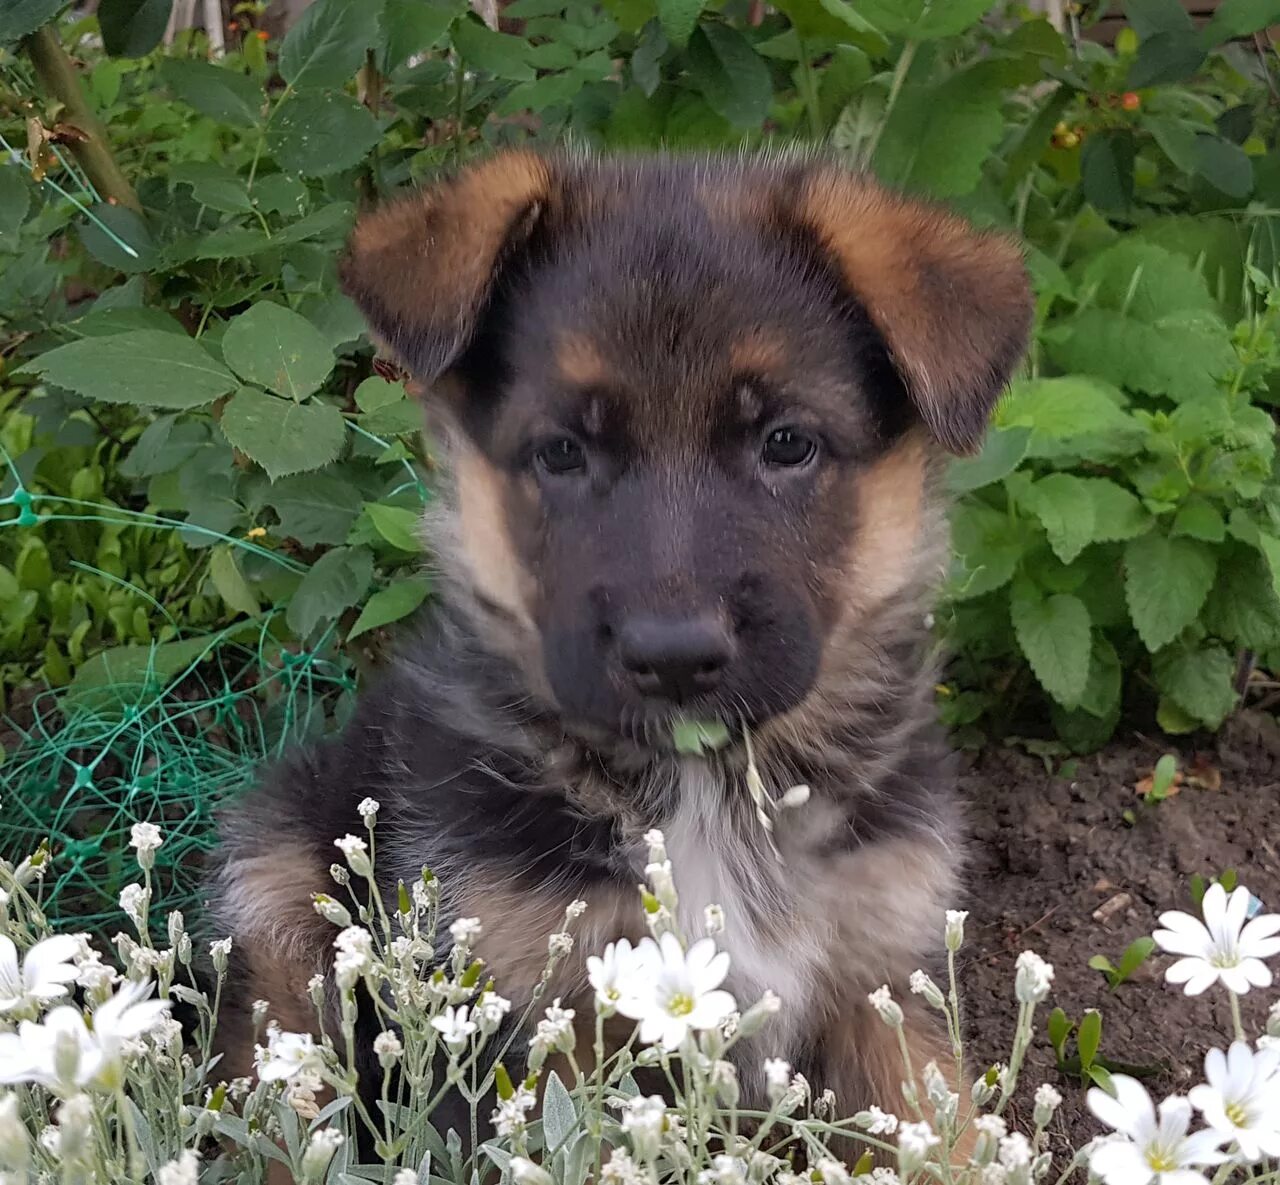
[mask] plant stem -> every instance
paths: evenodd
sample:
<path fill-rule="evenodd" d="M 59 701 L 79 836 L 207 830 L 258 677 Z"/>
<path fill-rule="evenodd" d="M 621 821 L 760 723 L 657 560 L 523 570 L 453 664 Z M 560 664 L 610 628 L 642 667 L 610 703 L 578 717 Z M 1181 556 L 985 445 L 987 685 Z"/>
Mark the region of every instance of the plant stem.
<path fill-rule="evenodd" d="M 1234 1039 L 1242 1041 L 1246 1040 L 1242 1020 L 1238 994 L 1233 991 L 1228 991 L 1233 1027 Z"/>
<path fill-rule="evenodd" d="M 45 25 L 30 35 L 25 42 L 27 52 L 43 89 L 62 104 L 67 122 L 84 132 L 87 139 L 69 144 L 72 153 L 97 191 L 108 203 L 123 206 L 140 213 L 142 208 L 134 188 L 124 174 L 110 149 L 105 128 L 85 98 L 77 72 L 53 25 Z"/>
<path fill-rule="evenodd" d="M 797 38 L 803 95 L 808 119 L 811 138 L 815 141 L 822 140 L 822 119 L 809 49 L 804 39 L 797 32 Z"/>
<path fill-rule="evenodd" d="M 917 42 L 907 41 L 904 45 L 894 71 L 890 88 L 882 116 L 866 151 L 866 162 L 869 166 L 873 160 L 881 138 L 901 91 L 917 50 Z"/>

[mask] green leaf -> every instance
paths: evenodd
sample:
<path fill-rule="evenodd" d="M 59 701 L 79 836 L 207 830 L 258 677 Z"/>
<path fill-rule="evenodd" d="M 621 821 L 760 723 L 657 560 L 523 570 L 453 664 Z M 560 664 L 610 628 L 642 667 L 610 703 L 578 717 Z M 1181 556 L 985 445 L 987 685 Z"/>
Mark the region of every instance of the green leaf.
<path fill-rule="evenodd" d="M 1258 530 L 1256 540 L 1256 545 L 1265 558 L 1272 574 L 1274 591 L 1280 596 L 1280 538 Z"/>
<path fill-rule="evenodd" d="M 1081 185 L 1086 199 L 1098 210 L 1109 213 L 1125 213 L 1132 203 L 1134 188 L 1133 169 L 1136 156 L 1136 148 L 1132 134 L 1127 130 L 1116 129 L 1091 135 L 1085 142 L 1081 155 Z"/>
<path fill-rule="evenodd" d="M 716 751 L 728 744 L 730 737 L 727 726 L 720 719 L 698 719 L 680 718 L 674 724 L 672 730 L 673 745 L 678 753 L 696 756 L 701 755 L 708 751 Z"/>
<path fill-rule="evenodd" d="M 277 533 L 294 539 L 305 546 L 340 543 L 345 540 L 361 509 L 362 498 L 357 486 L 343 478 L 329 473 L 305 473 L 279 479 L 264 492 L 264 504 L 274 509 L 280 520 Z"/>
<path fill-rule="evenodd" d="M 281 75 L 295 90 L 307 87 L 339 87 L 351 78 L 364 60 L 365 51 L 378 43 L 381 4 L 373 0 L 316 0 L 305 9 L 286 35 L 280 50 L 278 68 Z"/>
<path fill-rule="evenodd" d="M 1205 60 L 1206 52 L 1205 43 L 1195 30 L 1182 29 L 1157 32 L 1143 39 L 1126 80 L 1127 87 L 1135 90 L 1160 84 L 1178 82 L 1189 78 L 1197 72 Z"/>
<path fill-rule="evenodd" d="M 1059 1061 L 1065 1060 L 1065 1044 L 1074 1026 L 1061 1007 L 1055 1007 L 1051 1012 L 1047 1021 L 1047 1029 L 1051 1044 Z"/>
<path fill-rule="evenodd" d="M 688 44 L 688 66 L 691 76 L 711 107 L 731 123 L 740 128 L 759 128 L 768 114 L 773 95 L 773 86 L 769 68 L 742 34 L 728 25 L 709 23 L 695 30 Z"/>
<path fill-rule="evenodd" d="M 1123 679 L 1122 665 L 1113 645 L 1104 636 L 1098 635 L 1094 637 L 1090 658 L 1088 679 L 1079 703 L 1079 709 L 1098 720 L 1110 720 L 1119 710 Z"/>
<path fill-rule="evenodd" d="M 253 387 L 242 387 L 224 407 L 220 425 L 229 442 L 260 465 L 271 479 L 320 468 L 337 457 L 345 440 L 345 426 L 341 415 L 335 408 L 323 403 L 300 404 L 273 396 Z"/>
<path fill-rule="evenodd" d="M 1101 1014 L 1096 1010 L 1087 1008 L 1081 1020 L 1077 1037 L 1077 1046 L 1082 1070 L 1087 1072 L 1092 1065 L 1099 1049 L 1102 1024 Z"/>
<path fill-rule="evenodd" d="M 1113 983 L 1118 973 L 1116 968 L 1112 963 L 1110 959 L 1103 955 L 1093 955 L 1086 964 L 1091 968 L 1104 974 L 1109 983 Z"/>
<path fill-rule="evenodd" d="M 703 6 L 703 0 L 657 0 L 657 14 L 663 32 L 671 43 L 682 48 L 687 44 L 698 22 Z"/>
<path fill-rule="evenodd" d="M 1087 1073 L 1088 1079 L 1097 1086 L 1113 1096 L 1116 1094 L 1111 1074 L 1103 1065 L 1095 1064 L 1088 1067 Z"/>
<path fill-rule="evenodd" d="M 1222 542 L 1226 536 L 1226 524 L 1221 512 L 1213 505 L 1202 499 L 1192 499 L 1183 504 L 1175 515 L 1170 532 L 1174 536 L 1184 536 L 1214 543 Z"/>
<path fill-rule="evenodd" d="M 945 3 L 936 3 L 932 0 L 858 0 L 855 6 L 859 15 L 883 33 L 918 41 L 954 36 L 974 26 L 993 5 L 995 0 L 949 0 Z"/>
<path fill-rule="evenodd" d="M 46 382 L 75 392 L 93 400 L 174 409 L 188 409 L 205 405 L 235 388 L 235 378 L 191 338 L 162 330 L 140 330 L 109 337 L 86 338 L 53 349 L 28 362 L 22 369 L 40 374 Z"/>
<path fill-rule="evenodd" d="M 884 127 L 874 159 L 874 171 L 888 183 L 942 197 L 954 197 L 970 193 L 981 179 L 983 166 L 1006 130 L 1002 107 L 1006 86 L 1000 62 L 985 62 L 950 75 L 941 83 L 905 85 Z"/>
<path fill-rule="evenodd" d="M 424 547 L 420 534 L 420 517 L 418 513 L 407 508 L 371 503 L 366 506 L 365 510 L 378 535 L 397 549 L 411 553 L 421 552 Z"/>
<path fill-rule="evenodd" d="M 544 1141 L 549 1152 L 558 1149 L 573 1131 L 577 1123 L 577 1115 L 572 1099 L 557 1073 L 553 1070 L 548 1075 L 544 1092 L 542 1109 Z"/>
<path fill-rule="evenodd" d="M 630 61 L 631 75 L 637 86 L 646 98 L 652 96 L 662 81 L 661 61 L 670 46 L 659 22 L 655 18 L 646 23 Z"/>
<path fill-rule="evenodd" d="M 1196 619 L 1214 581 L 1217 560 L 1211 547 L 1195 540 L 1181 537 L 1171 538 L 1158 533 L 1152 533 L 1129 541 L 1124 551 L 1126 599 L 1134 625 L 1147 648 L 1154 652 L 1165 646 Z"/>
<path fill-rule="evenodd" d="M 267 134 L 267 147 L 273 158 L 283 170 L 307 176 L 325 176 L 342 171 L 359 163 L 379 141 L 381 135 L 376 119 L 361 103 L 343 93 L 305 93 L 293 96 L 281 104 Z"/>
<path fill-rule="evenodd" d="M 1222 0 L 1209 23 L 1202 31 L 1202 37 L 1207 44 L 1215 45 L 1231 40 L 1248 36 L 1273 24 L 1280 23 L 1280 0 Z"/>
<path fill-rule="evenodd" d="M 260 608 L 258 600 L 238 567 L 234 552 L 230 545 L 223 544 L 213 548 L 210 557 L 209 574 L 215 588 L 226 605 L 235 612 L 253 616 L 259 614 Z"/>
<path fill-rule="evenodd" d="M 199 112 L 219 122 L 242 128 L 253 127 L 259 122 L 265 99 L 263 88 L 257 81 L 228 67 L 191 59 L 165 57 L 159 64 L 160 78 L 177 98 Z"/>
<path fill-rule="evenodd" d="M 1085 479 L 1066 473 L 1053 473 L 1037 481 L 1027 490 L 1024 500 L 1045 528 L 1051 548 L 1063 563 L 1071 563 L 1095 537 L 1095 505 L 1090 488 Z"/>
<path fill-rule="evenodd" d="M 29 211 L 32 188 L 25 178 L 23 169 L 16 167 L 2 167 L 0 171 L 0 236 L 17 234 Z"/>
<path fill-rule="evenodd" d="M 169 170 L 169 179 L 172 184 L 186 184 L 191 186 L 192 196 L 196 202 L 221 212 L 232 213 L 251 213 L 253 208 L 245 184 L 235 173 L 221 165 L 205 161 L 191 161 L 174 164 Z"/>
<path fill-rule="evenodd" d="M 405 618 L 415 611 L 426 597 L 430 587 L 424 577 L 409 577 L 394 582 L 386 588 L 372 595 L 367 601 L 347 637 L 348 642 L 364 633 Z"/>
<path fill-rule="evenodd" d="M 1196 172 L 1221 192 L 1233 197 L 1242 198 L 1248 196 L 1253 188 L 1254 178 L 1252 162 L 1240 147 L 1218 136 L 1206 133 L 1196 137 Z"/>
<path fill-rule="evenodd" d="M 365 593 L 372 578 L 373 566 L 371 554 L 364 548 L 339 547 L 331 550 L 320 557 L 303 578 L 292 596 L 286 611 L 286 622 L 295 635 L 304 639 L 310 637 L 318 626 L 333 620 L 346 609 L 357 603 Z"/>
<path fill-rule="evenodd" d="M 1149 958 L 1156 948 L 1156 942 L 1149 936 L 1144 935 L 1134 940 L 1124 951 L 1116 969 L 1121 980 L 1126 980 Z"/>
<path fill-rule="evenodd" d="M 381 61 L 382 72 L 390 72 L 402 65 L 413 55 L 431 49 L 440 41 L 457 16 L 466 11 L 466 5 L 461 3 L 439 3 L 432 0 L 386 0 L 382 17 L 384 45 Z M 511 15 L 509 4 L 505 14 Z"/>
<path fill-rule="evenodd" d="M 165 31 L 173 0 L 101 0 L 97 14 L 104 47 L 110 56 L 135 58 L 144 56 L 159 45 Z"/>
<path fill-rule="evenodd" d="M 997 409 L 996 423 L 1003 428 L 1023 426 L 1052 439 L 1065 439 L 1093 433 L 1133 433 L 1142 431 L 1141 427 L 1123 408 L 1124 396 L 1112 386 L 1084 375 L 1068 375 L 1054 378 L 1021 380 L 1014 383 Z"/>
<path fill-rule="evenodd" d="M 1008 515 L 976 501 L 966 501 L 957 505 L 952 514 L 952 572 L 948 582 L 949 595 L 955 600 L 968 600 L 1002 587 L 1012 578 L 1025 549 L 1025 539 L 1018 525 Z"/>
<path fill-rule="evenodd" d="M 1032 433 L 1030 428 L 1023 427 L 996 428 L 988 433 L 981 451 L 976 457 L 962 458 L 951 461 L 948 467 L 946 481 L 948 490 L 953 494 L 959 494 L 982 488 L 1004 478 L 1015 470 L 1026 454 Z"/>
<path fill-rule="evenodd" d="M 1135 494 L 1107 478 L 1087 478 L 1082 480 L 1086 483 L 1094 508 L 1093 542 L 1120 542 L 1143 534 L 1150 529 L 1153 519 Z"/>
<path fill-rule="evenodd" d="M 192 457 L 209 439 L 209 428 L 203 423 L 191 420 L 181 420 L 175 415 L 165 415 L 157 418 L 146 428 L 127 457 L 118 464 L 119 473 L 133 478 L 148 477 L 172 471 Z"/>
<path fill-rule="evenodd" d="M 1212 634 L 1234 644 L 1261 652 L 1271 651 L 1280 646 L 1280 601 L 1273 583 L 1270 570 L 1263 556 L 1252 548 L 1234 543 L 1220 552 L 1216 581 L 1201 614 L 1205 626 Z"/>
<path fill-rule="evenodd" d="M 221 344 L 224 358 L 240 377 L 298 401 L 305 399 L 318 389 L 333 368 L 332 350 L 322 334 L 302 316 L 280 305 L 263 300 L 229 322 Z"/>
<path fill-rule="evenodd" d="M 71 694 L 78 696 L 110 689 L 114 690 L 141 685 L 153 679 L 163 685 L 184 671 L 210 649 L 213 640 L 209 637 L 195 637 L 176 642 L 146 646 L 130 645 L 110 648 L 95 655 L 77 669 L 70 685 Z"/>
<path fill-rule="evenodd" d="M 45 24 L 52 22 L 61 10 L 67 6 L 68 0 L 9 0 L 0 7 L 0 45 L 16 42 Z"/>
<path fill-rule="evenodd" d="M 1091 625 L 1088 611 L 1083 602 L 1069 594 L 1056 594 L 1043 598 L 1029 586 L 1015 587 L 1011 600 L 1011 618 L 1016 638 L 1038 681 L 1055 700 L 1067 707 L 1075 707 L 1084 695 L 1089 675 L 1091 647 Z"/>
<path fill-rule="evenodd" d="M 532 81 L 537 75 L 529 60 L 529 43 L 522 38 L 490 30 L 476 19 L 469 17 L 458 21 L 452 32 L 452 41 L 466 68 L 484 71 L 502 79 L 517 81 Z"/>
<path fill-rule="evenodd" d="M 1157 653 L 1153 660 L 1153 673 L 1159 690 L 1179 707 L 1207 728 L 1216 729 L 1236 705 L 1237 698 L 1233 683 L 1235 676 L 1235 661 L 1221 646 L 1209 645 L 1191 649 L 1170 647 Z"/>

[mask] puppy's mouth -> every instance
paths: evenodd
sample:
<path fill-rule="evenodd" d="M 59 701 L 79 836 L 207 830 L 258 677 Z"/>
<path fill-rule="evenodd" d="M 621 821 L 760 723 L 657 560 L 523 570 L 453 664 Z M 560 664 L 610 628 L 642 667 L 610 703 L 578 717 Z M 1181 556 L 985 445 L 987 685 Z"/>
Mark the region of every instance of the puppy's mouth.
<path fill-rule="evenodd" d="M 626 739 L 645 748 L 689 755 L 708 755 L 729 746 L 741 738 L 744 729 L 754 722 L 744 718 L 740 712 L 731 715 L 711 696 L 703 701 L 661 705 L 641 702 L 624 706 L 619 721 L 619 730 Z"/>

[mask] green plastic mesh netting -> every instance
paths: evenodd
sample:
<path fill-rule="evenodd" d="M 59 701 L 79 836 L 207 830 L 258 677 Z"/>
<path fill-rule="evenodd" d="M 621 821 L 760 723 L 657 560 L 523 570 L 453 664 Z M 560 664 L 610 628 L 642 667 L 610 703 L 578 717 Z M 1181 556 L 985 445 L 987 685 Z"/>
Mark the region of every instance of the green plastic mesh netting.
<path fill-rule="evenodd" d="M 196 909 L 203 856 L 213 845 L 215 808 L 250 781 L 258 767 L 294 743 L 321 731 L 347 710 L 355 684 L 352 668 L 328 634 L 306 651 L 290 640 L 278 610 L 201 637 L 182 638 L 161 648 L 138 647 L 99 657 L 93 676 L 76 687 L 44 691 L 5 724 L 18 738 L 0 766 L 0 856 L 17 863 L 47 841 L 55 857 L 44 887 L 44 906 L 49 916 L 110 935 L 120 928 L 119 890 L 139 876 L 129 841 L 132 823 L 150 820 L 165 833 L 153 876 L 152 920 L 162 926 L 169 909 Z M 54 519 L 128 524 L 139 530 L 192 529 L 181 521 L 29 491 L 8 463 L 8 494 L 0 499 L 0 530 L 30 530 Z M 305 565 L 248 541 L 217 535 L 219 539 L 301 571 Z"/>

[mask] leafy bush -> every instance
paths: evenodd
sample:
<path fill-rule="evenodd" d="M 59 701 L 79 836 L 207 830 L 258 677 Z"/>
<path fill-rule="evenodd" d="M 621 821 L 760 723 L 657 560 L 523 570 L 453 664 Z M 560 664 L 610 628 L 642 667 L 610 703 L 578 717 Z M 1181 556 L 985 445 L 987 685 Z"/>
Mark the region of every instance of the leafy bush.
<path fill-rule="evenodd" d="M 0 15 L 8 109 L 0 128 L 43 184 L 0 168 L 0 315 L 14 364 L 2 440 L 25 490 L 179 520 L 181 543 L 61 516 L 97 513 L 80 504 L 34 502 L 40 525 L 0 523 L 0 619 L 13 678 L 65 682 L 94 647 L 174 637 L 288 603 L 281 638 L 358 637 L 406 615 L 427 597 L 412 520 L 430 482 L 416 414 L 397 379 L 376 372 L 354 308 L 335 289 L 334 258 L 358 207 L 501 143 L 575 141 L 601 149 L 713 149 L 807 140 L 1025 238 L 1038 300 L 1034 350 L 980 457 L 954 465 L 956 562 L 939 622 L 957 655 L 943 708 L 954 726 L 978 725 L 998 699 L 1002 721 L 1040 724 L 1047 708 L 1062 739 L 1081 749 L 1105 741 L 1127 703 L 1174 732 L 1221 723 L 1254 664 L 1274 666 L 1280 647 L 1280 518 L 1270 406 L 1279 390 L 1276 295 L 1280 155 L 1268 57 L 1248 38 L 1280 15 L 1274 0 L 1231 0 L 1198 32 L 1177 0 L 1134 0 L 1114 50 L 984 0 L 789 0 L 768 11 L 739 0 L 515 0 L 491 30 L 459 0 L 317 0 L 277 48 L 254 32 L 252 6 L 241 6 L 234 49 L 214 64 L 199 33 L 157 50 L 168 5 L 105 4 L 94 19 L 36 30 L 63 8 L 59 0 L 31 0 Z M 83 98 L 57 81 L 58 38 L 85 62 Z M 75 119 L 106 125 L 111 169 L 80 144 Z M 296 558 L 291 572 L 260 552 Z"/>

